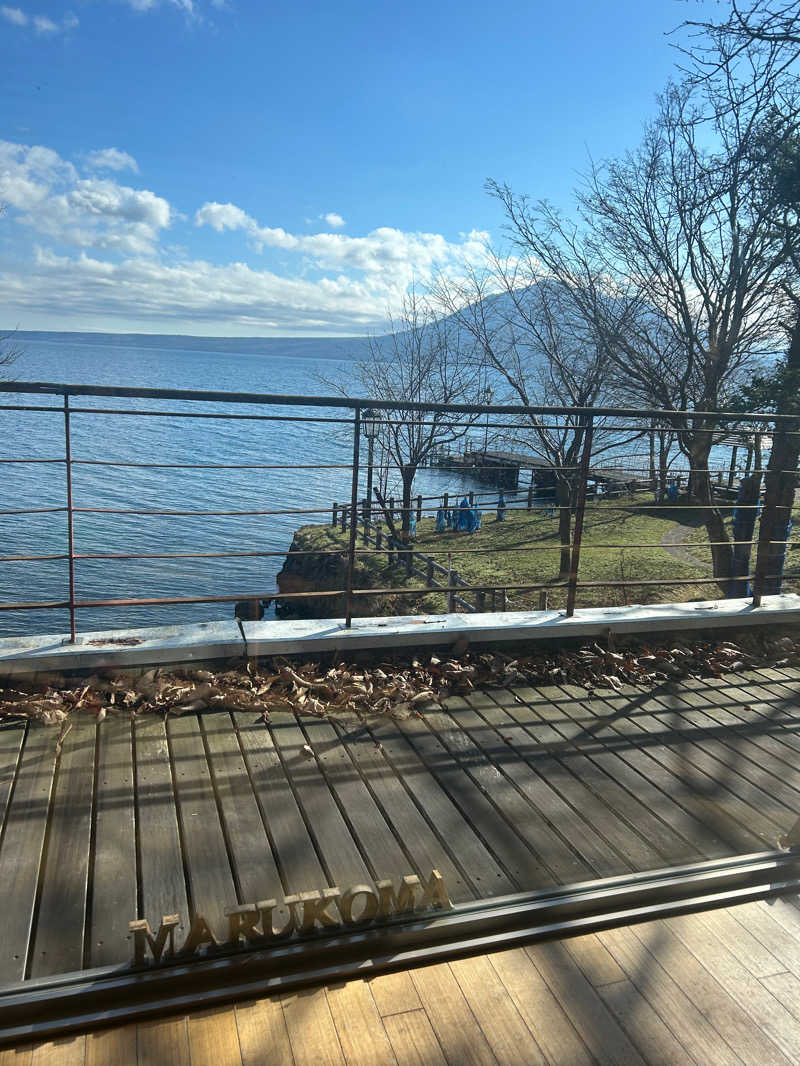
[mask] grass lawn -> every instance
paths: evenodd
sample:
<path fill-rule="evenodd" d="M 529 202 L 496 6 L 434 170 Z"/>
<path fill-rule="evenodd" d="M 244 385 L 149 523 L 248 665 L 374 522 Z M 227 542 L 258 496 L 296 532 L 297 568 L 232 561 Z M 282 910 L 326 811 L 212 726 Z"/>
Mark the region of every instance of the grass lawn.
<path fill-rule="evenodd" d="M 577 606 L 622 605 L 629 603 L 670 602 L 718 597 L 719 585 L 699 581 L 710 576 L 710 563 L 703 560 L 705 529 L 698 525 L 699 513 L 676 504 L 656 509 L 650 497 L 640 496 L 612 501 L 588 501 L 580 563 L 579 580 L 624 582 L 621 586 L 591 586 L 578 589 Z M 424 518 L 418 525 L 415 548 L 446 567 L 448 552 L 452 552 L 452 565 L 467 583 L 477 585 L 556 584 L 558 580 L 559 550 L 557 523 L 544 509 L 507 510 L 505 522 L 497 523 L 494 512 L 484 512 L 481 530 L 474 534 L 451 532 L 436 534 L 433 517 Z M 408 577 L 400 566 L 387 567 L 385 555 L 360 556 L 356 587 L 399 586 L 424 588 L 424 580 Z M 346 548 L 348 537 L 329 525 L 303 528 L 309 548 Z M 406 610 L 413 601 L 418 612 L 444 610 L 444 596 L 432 594 L 406 602 Z M 681 542 L 692 541 L 692 548 L 682 550 L 686 558 L 676 558 L 662 547 L 662 539 L 671 530 Z M 513 607 L 537 607 L 539 602 L 539 591 L 510 592 L 509 597 Z M 556 586 L 548 589 L 549 606 L 562 607 L 566 599 L 566 589 Z M 684 585 L 636 586 L 635 580 L 667 581 L 689 581 Z M 481 549 L 477 554 L 458 554 L 459 549 Z M 675 528 L 680 525 L 694 527 L 682 533 Z M 364 547 L 359 533 L 358 547 Z"/>

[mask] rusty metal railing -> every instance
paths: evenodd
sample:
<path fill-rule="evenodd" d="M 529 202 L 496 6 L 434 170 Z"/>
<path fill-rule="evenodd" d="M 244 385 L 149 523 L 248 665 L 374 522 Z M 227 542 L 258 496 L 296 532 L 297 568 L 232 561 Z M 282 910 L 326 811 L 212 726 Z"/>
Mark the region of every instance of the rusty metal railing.
<path fill-rule="evenodd" d="M 0 516 L 66 516 L 65 551 L 0 553 L 0 565 L 65 562 L 68 596 L 0 602 L 0 612 L 67 610 L 71 641 L 76 641 L 78 611 L 89 608 L 235 603 L 244 600 L 290 600 L 344 598 L 345 625 L 350 626 L 355 602 L 362 597 L 396 595 L 415 597 L 435 592 L 446 595 L 449 603 L 466 593 L 566 591 L 566 615 L 573 615 L 580 589 L 720 585 L 720 576 L 660 579 L 579 580 L 584 523 L 593 512 L 631 511 L 638 505 L 619 499 L 626 487 L 609 487 L 601 499 L 590 497 L 595 441 L 603 434 L 605 455 L 614 434 L 638 434 L 645 440 L 657 424 L 675 426 L 681 418 L 697 418 L 700 413 L 609 408 L 580 409 L 492 404 L 427 404 L 394 400 L 93 386 L 14 382 L 0 385 L 0 401 L 23 395 L 27 403 L 0 402 L 0 426 L 5 412 L 55 413 L 63 417 L 63 457 L 3 456 L 0 463 L 64 465 L 64 505 L 0 509 Z M 551 467 L 575 483 L 574 502 L 569 504 L 571 524 L 568 574 L 548 581 L 510 583 L 506 577 L 494 584 L 483 582 L 356 588 L 356 564 L 360 557 L 385 554 L 380 547 L 358 546 L 358 516 L 364 500 L 360 499 L 362 427 L 365 412 L 382 411 L 384 427 L 409 423 L 422 427 L 436 423 L 432 416 L 446 415 L 446 423 L 468 437 L 471 428 L 525 438 L 530 445 L 532 420 L 536 419 L 536 431 L 580 431 L 582 439 L 577 461 Z M 134 552 L 117 550 L 82 552 L 76 546 L 76 516 L 93 514 L 136 517 L 181 516 L 233 518 L 247 516 L 305 516 L 327 521 L 332 507 L 213 508 L 103 507 L 83 504 L 74 497 L 73 472 L 82 466 L 109 469 L 282 471 L 324 470 L 350 472 L 350 501 L 342 506 L 348 535 L 344 547 L 304 551 L 255 550 Z M 327 427 L 331 433 L 348 432 L 352 445 L 351 463 L 169 462 L 75 456 L 71 426 L 75 417 L 227 420 L 233 423 L 274 422 Z M 82 561 L 162 560 L 271 558 L 290 555 L 341 556 L 347 558 L 343 588 L 293 592 L 248 587 L 234 594 L 108 597 L 80 596 L 78 566 Z M 714 471 L 719 485 L 730 489 L 736 472 L 736 449 L 746 450 L 748 438 L 781 420 L 770 413 L 713 414 L 720 435 L 734 449 L 731 460 Z M 644 465 L 638 469 L 628 454 L 628 473 L 639 473 L 637 492 L 649 483 L 651 492 L 665 473 Z M 757 603 L 767 580 L 781 576 L 767 573 L 761 552 L 754 572 L 736 576 L 739 581 L 754 581 Z M 428 555 L 480 555 L 490 548 L 449 546 L 441 550 L 425 547 Z M 420 516 L 434 514 L 442 504 L 438 497 L 419 498 L 408 509 Z M 509 552 L 560 552 L 563 544 L 536 544 L 502 549 Z M 137 402 L 137 407 L 86 405 L 85 401 L 103 398 Z M 661 547 L 655 544 L 615 543 L 594 546 L 624 550 Z M 142 400 L 181 402 L 183 409 L 142 407 Z M 665 512 L 674 508 L 667 500 L 647 502 L 647 511 Z M 688 478 L 698 473 L 685 463 L 670 476 Z M 688 502 L 681 510 L 709 511 L 709 505 Z M 531 506 L 531 489 L 527 501 L 509 502 L 509 510 Z M 747 473 L 761 473 L 748 452 Z M 753 546 L 754 537 L 725 544 Z M 235 408 L 223 411 L 206 409 L 209 403 Z M 758 510 L 758 503 L 737 505 L 740 510 Z M 788 546 L 789 534 L 769 544 Z M 560 516 L 565 504 L 552 504 Z M 476 428 L 474 418 L 478 415 L 486 417 Z M 238 410 L 242 404 L 256 410 Z"/>

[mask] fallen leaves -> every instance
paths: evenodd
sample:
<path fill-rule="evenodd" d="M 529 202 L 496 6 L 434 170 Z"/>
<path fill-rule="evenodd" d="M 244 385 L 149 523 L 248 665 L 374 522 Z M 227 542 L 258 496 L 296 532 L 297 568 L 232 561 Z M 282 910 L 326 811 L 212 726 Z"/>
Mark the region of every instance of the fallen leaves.
<path fill-rule="evenodd" d="M 727 640 L 684 642 L 655 645 L 631 641 L 626 648 L 592 642 L 579 647 L 549 650 L 539 644 L 516 656 L 499 651 L 479 651 L 455 645 L 448 653 L 410 655 L 404 660 L 337 664 L 327 667 L 315 662 L 298 663 L 279 657 L 265 661 L 258 670 L 252 664 L 225 670 L 185 669 L 169 672 L 156 668 L 134 677 L 115 671 L 78 680 L 55 675 L 0 688 L 0 717 L 20 717 L 63 727 L 70 713 L 92 713 L 99 721 L 108 713 L 180 715 L 212 708 L 253 713 L 266 723 L 274 711 L 289 711 L 321 717 L 353 714 L 361 717 L 381 715 L 402 719 L 420 715 L 423 709 L 439 706 L 449 696 L 467 694 L 476 688 L 503 688 L 518 685 L 577 685 L 591 692 L 602 688 L 620 692 L 625 685 L 648 687 L 679 677 L 717 677 L 749 667 L 800 664 L 800 638 L 747 631 Z"/>

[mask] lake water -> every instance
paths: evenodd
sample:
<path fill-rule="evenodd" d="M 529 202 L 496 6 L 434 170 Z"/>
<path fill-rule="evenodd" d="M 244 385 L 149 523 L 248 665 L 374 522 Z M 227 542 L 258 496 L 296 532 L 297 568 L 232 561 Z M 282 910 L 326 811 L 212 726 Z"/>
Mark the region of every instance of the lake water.
<path fill-rule="evenodd" d="M 71 418 L 74 505 L 84 507 L 184 510 L 323 509 L 326 514 L 223 517 L 134 516 L 78 513 L 75 517 L 75 552 L 153 553 L 287 550 L 297 526 L 309 521 L 328 522 L 332 500 L 350 500 L 350 475 L 348 470 L 177 470 L 81 465 L 78 460 L 173 463 L 349 464 L 353 456 L 349 429 L 325 424 L 73 414 Z M 16 380 L 140 387 L 228 390 L 285 394 L 332 394 L 327 382 L 351 380 L 352 358 L 364 356 L 364 340 L 271 340 L 263 342 L 61 334 L 21 335 L 16 340 L 24 355 L 8 373 Z M 76 591 L 78 599 L 266 593 L 273 589 L 283 559 L 78 560 Z M 60 413 L 0 411 L 0 458 L 58 458 L 64 456 L 64 419 Z M 79 631 L 231 618 L 230 603 L 89 609 L 78 611 Z M 1 464 L 3 509 L 64 506 L 64 468 L 62 464 Z M 0 602 L 60 601 L 68 596 L 67 563 L 62 561 L 0 563 Z M 66 516 L 62 513 L 0 517 L 1 556 L 64 553 L 67 546 Z M 64 632 L 68 627 L 67 611 L 0 612 L 0 635 Z M 424 496 L 487 487 L 436 469 L 422 469 L 414 488 Z M 72 406 L 196 410 L 198 405 L 75 397 Z M 42 398 L 0 395 L 0 403 L 41 404 Z M 249 408 L 205 404 L 202 410 L 253 411 Z M 309 415 L 345 415 L 343 411 L 306 410 Z"/>

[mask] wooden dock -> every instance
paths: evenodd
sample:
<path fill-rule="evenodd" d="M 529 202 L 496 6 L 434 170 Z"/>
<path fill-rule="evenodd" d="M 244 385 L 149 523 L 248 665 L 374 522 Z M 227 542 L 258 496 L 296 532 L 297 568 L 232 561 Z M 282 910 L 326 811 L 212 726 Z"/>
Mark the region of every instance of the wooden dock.
<path fill-rule="evenodd" d="M 655 691 L 609 691 L 591 696 L 567 687 L 523 688 L 478 692 L 402 720 L 329 720 L 274 713 L 268 725 L 248 714 L 193 713 L 167 719 L 76 715 L 64 737 L 53 727 L 6 723 L 0 729 L 0 891 L 4 912 L 0 957 L 0 984 L 130 960 L 129 920 L 178 913 L 183 923 L 197 912 L 224 929 L 224 908 L 286 894 L 440 870 L 454 902 L 771 848 L 800 815 L 800 671 L 786 668 L 667 685 Z"/>

